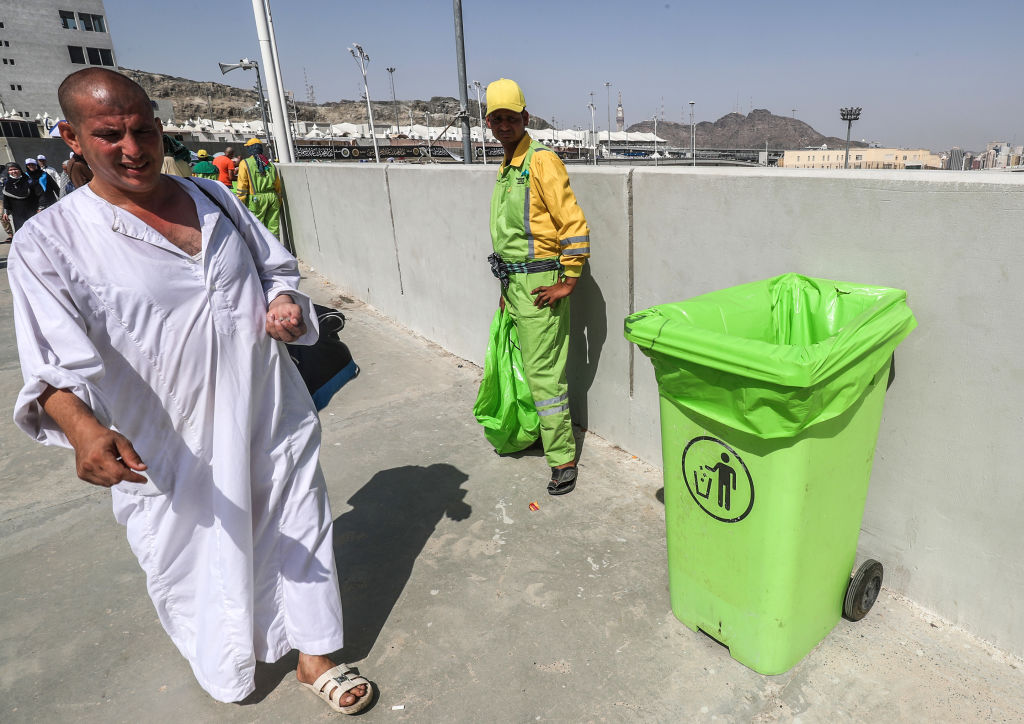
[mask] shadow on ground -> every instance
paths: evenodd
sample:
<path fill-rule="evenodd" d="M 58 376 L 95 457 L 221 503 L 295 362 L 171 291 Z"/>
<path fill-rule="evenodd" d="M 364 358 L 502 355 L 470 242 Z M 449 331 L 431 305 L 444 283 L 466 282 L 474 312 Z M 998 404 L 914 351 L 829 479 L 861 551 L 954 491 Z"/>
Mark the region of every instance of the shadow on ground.
<path fill-rule="evenodd" d="M 461 487 L 469 476 L 448 463 L 427 466 L 405 466 L 379 472 L 347 502 L 354 508 L 334 521 L 334 540 L 342 593 L 346 646 L 341 653 L 343 661 L 360 661 L 368 655 L 404 588 L 417 558 L 443 516 L 455 521 L 467 520 L 472 511 L 464 501 L 466 491 Z"/>
<path fill-rule="evenodd" d="M 414 563 L 443 516 L 456 521 L 466 520 L 473 510 L 463 500 L 467 491 L 461 487 L 469 476 L 447 463 L 428 466 L 405 466 L 379 472 L 347 501 L 354 508 L 334 520 L 334 546 L 339 575 L 345 625 L 345 648 L 331 656 L 336 663 L 359 661 L 367 657 L 409 579 Z M 258 664 L 256 671 L 254 693 L 242 703 L 249 705 L 262 701 L 297 666 L 297 653 L 293 652 L 274 664 Z"/>

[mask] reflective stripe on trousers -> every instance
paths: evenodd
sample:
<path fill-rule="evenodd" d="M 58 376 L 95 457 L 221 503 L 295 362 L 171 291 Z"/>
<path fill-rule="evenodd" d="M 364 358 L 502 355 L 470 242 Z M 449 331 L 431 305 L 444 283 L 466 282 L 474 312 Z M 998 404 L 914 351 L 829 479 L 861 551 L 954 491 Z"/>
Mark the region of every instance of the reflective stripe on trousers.
<path fill-rule="evenodd" d="M 549 466 L 553 467 L 575 461 L 576 451 L 569 408 L 568 389 L 565 369 L 568 353 L 570 321 L 570 301 L 568 297 L 559 300 L 553 308 L 537 308 L 534 304 L 535 298 L 530 292 L 537 287 L 553 285 L 558 282 L 558 270 L 551 270 L 528 274 L 512 274 L 507 290 L 502 291 L 506 306 L 517 326 L 525 375 L 540 418 L 541 437 Z"/>

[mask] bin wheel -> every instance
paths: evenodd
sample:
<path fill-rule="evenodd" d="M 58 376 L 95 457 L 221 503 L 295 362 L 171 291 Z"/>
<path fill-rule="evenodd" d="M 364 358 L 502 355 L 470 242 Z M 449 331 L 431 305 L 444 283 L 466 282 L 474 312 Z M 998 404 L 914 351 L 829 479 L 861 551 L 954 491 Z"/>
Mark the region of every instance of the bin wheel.
<path fill-rule="evenodd" d="M 883 567 L 881 563 L 870 558 L 860 566 L 853 577 L 848 587 L 843 606 L 843 616 L 850 621 L 859 621 L 869 612 L 879 595 L 883 579 Z"/>

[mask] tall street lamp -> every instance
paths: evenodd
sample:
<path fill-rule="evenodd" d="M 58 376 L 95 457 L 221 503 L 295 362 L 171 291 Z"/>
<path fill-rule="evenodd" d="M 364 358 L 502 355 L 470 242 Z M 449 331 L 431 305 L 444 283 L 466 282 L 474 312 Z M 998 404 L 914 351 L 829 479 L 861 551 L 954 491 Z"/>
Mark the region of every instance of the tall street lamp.
<path fill-rule="evenodd" d="M 659 160 L 658 162 L 657 142 L 658 138 L 657 134 L 658 120 L 658 116 L 656 112 L 653 117 L 654 127 L 654 154 L 655 166 L 658 166 Z"/>
<path fill-rule="evenodd" d="M 849 107 L 840 109 L 841 119 L 848 123 L 848 129 L 846 141 L 846 146 L 844 162 L 844 169 L 848 169 L 850 139 L 853 121 L 859 120 L 861 111 L 861 107 Z"/>
<path fill-rule="evenodd" d="M 262 81 L 258 63 L 247 58 L 243 58 L 236 64 L 218 63 L 222 73 L 225 74 L 236 69 L 255 69 L 257 78 L 257 90 L 261 115 L 265 133 L 268 143 L 268 155 L 272 157 L 276 156 L 270 144 L 271 138 L 267 112 L 263 91 Z"/>
<path fill-rule="evenodd" d="M 694 110 L 695 101 L 689 101 L 690 109 L 690 118 L 691 140 L 691 150 L 692 166 L 696 167 L 695 144 Z"/>
<path fill-rule="evenodd" d="M 591 113 L 591 136 L 592 162 L 593 166 L 597 164 L 596 124 L 595 116 L 596 108 L 593 102 L 593 93 L 591 93 L 591 101 L 587 106 Z"/>
<path fill-rule="evenodd" d="M 483 159 L 483 163 L 487 165 L 487 150 L 485 137 L 486 135 L 486 131 L 483 118 L 481 100 L 480 96 L 482 85 L 480 81 L 474 80 L 471 84 L 475 87 L 478 104 L 478 114 L 481 132 L 481 143 Z"/>
<path fill-rule="evenodd" d="M 400 134 L 400 127 L 398 110 L 393 75 L 397 67 L 387 67 L 386 69 L 389 74 L 393 99 L 393 108 L 395 116 L 396 128 L 396 134 Z"/>
<path fill-rule="evenodd" d="M 352 56 L 358 63 L 360 67 L 364 83 L 364 90 L 367 104 L 370 133 L 375 153 L 375 159 L 378 164 L 380 162 L 379 153 L 374 128 L 374 124 L 367 80 L 366 69 L 365 64 L 371 61 L 369 57 L 358 43 L 354 43 L 348 49 Z"/>
<path fill-rule="evenodd" d="M 608 138 L 608 152 L 610 158 L 611 148 L 611 124 L 610 101 L 610 88 L 612 84 L 609 82 L 605 82 L 604 84 L 606 88 L 607 96 L 607 104 L 608 126 L 607 134 Z"/>

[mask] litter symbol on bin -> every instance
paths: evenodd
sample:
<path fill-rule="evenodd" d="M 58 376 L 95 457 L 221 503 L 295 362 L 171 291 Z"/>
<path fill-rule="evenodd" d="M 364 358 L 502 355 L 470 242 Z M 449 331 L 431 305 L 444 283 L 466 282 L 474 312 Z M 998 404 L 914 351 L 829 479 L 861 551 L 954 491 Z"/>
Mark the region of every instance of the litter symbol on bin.
<path fill-rule="evenodd" d="M 752 508 L 754 500 L 754 485 L 748 469 L 740 456 L 725 442 L 711 436 L 700 436 L 691 440 L 685 447 L 682 457 L 682 469 L 684 480 L 691 495 L 700 508 L 717 520 L 729 523 L 738 522 L 747 516 Z"/>

